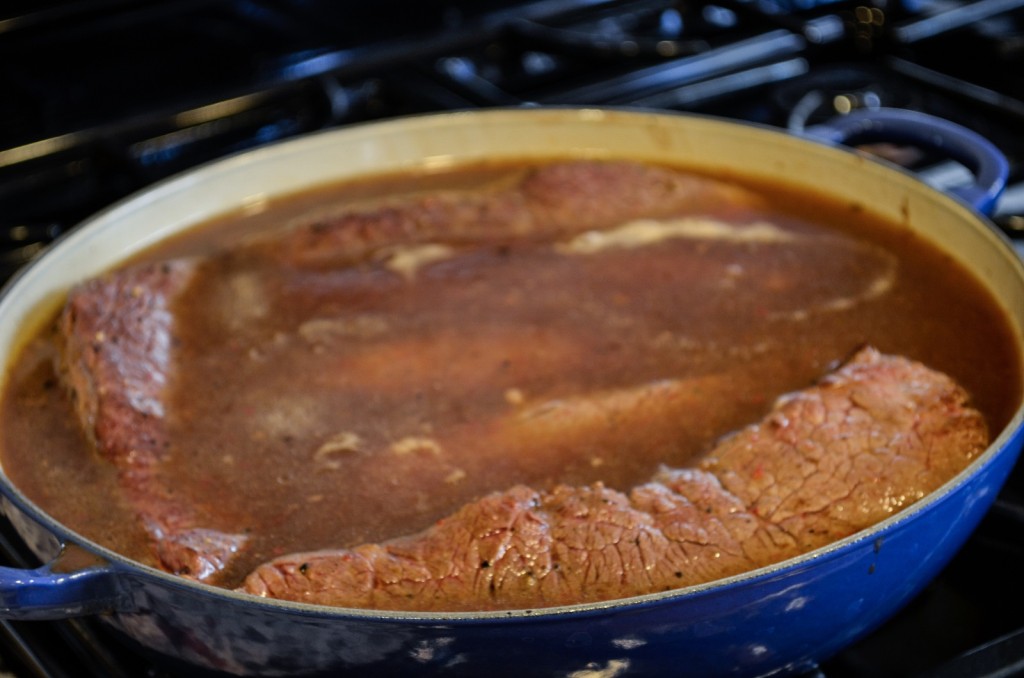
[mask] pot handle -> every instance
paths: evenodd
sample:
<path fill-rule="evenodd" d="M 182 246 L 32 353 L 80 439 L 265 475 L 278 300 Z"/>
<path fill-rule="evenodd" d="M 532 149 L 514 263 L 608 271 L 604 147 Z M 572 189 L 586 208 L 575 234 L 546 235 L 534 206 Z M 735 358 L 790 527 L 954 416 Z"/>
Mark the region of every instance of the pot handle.
<path fill-rule="evenodd" d="M 123 606 L 119 604 L 123 597 L 117 574 L 109 567 L 94 567 L 72 572 L 56 572 L 53 568 L 57 560 L 36 569 L 23 569 L 8 567 L 0 567 L 0 619 L 17 620 L 33 620 L 58 619 L 107 612 Z"/>
<path fill-rule="evenodd" d="M 860 109 L 807 129 L 804 135 L 835 145 L 840 144 L 851 145 L 881 141 L 907 143 L 943 153 L 966 166 L 974 175 L 974 183 L 949 189 L 950 193 L 962 199 L 984 215 L 991 213 L 1006 184 L 1008 175 L 1008 163 L 1004 155 L 989 141 L 972 130 L 950 121 L 917 111 L 887 108 L 874 109 Z"/>

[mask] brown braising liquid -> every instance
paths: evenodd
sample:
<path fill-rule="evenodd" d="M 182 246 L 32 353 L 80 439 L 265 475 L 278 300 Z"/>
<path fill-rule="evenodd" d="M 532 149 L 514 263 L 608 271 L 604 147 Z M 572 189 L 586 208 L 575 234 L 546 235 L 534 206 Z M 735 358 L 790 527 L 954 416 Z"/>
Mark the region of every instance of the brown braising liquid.
<path fill-rule="evenodd" d="M 538 487 L 599 482 L 623 489 L 647 479 L 659 465 L 685 466 L 718 437 L 759 418 L 776 396 L 805 386 L 864 343 L 923 361 L 962 382 L 997 432 L 1017 406 L 1019 357 L 1009 325 L 988 293 L 950 259 L 898 225 L 880 222 L 862 209 L 763 185 L 769 206 L 700 215 L 700 223 L 683 224 L 677 234 L 638 246 L 627 228 L 613 244 L 582 240 L 415 247 L 328 273 L 294 269 L 263 270 L 233 253 L 213 254 L 177 309 L 180 345 L 168 406 L 173 453 L 163 472 L 181 500 L 196 504 L 213 528 L 249 534 L 249 544 L 220 582 L 231 587 L 255 565 L 283 553 L 354 545 L 418 531 L 475 497 L 522 482 Z M 149 558 L 131 512 L 121 504 L 114 472 L 86 448 L 53 370 L 49 337 L 40 336 L 17 362 L 0 413 L 2 466 L 17 486 L 59 520 L 104 545 L 138 559 Z M 416 190 L 461 188 L 515 179 L 519 166 L 491 166 L 362 181 L 296 196 L 255 213 L 219 219 L 146 254 L 145 259 L 218 251 L 246 234 L 274 228 L 324 205 Z"/>

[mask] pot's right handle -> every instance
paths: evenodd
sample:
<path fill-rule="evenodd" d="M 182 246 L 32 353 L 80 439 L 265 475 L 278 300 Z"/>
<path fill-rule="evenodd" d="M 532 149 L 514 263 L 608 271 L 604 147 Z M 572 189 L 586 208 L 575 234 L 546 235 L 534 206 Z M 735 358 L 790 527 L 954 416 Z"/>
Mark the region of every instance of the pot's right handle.
<path fill-rule="evenodd" d="M 124 597 L 120 587 L 118 574 L 107 566 L 92 567 L 72 572 L 58 572 L 53 570 L 54 562 L 36 569 L 23 569 L 8 567 L 0 567 L 0 619 L 28 620 L 58 619 L 107 612 L 119 607 Z"/>
<path fill-rule="evenodd" d="M 943 153 L 966 166 L 974 175 L 974 182 L 970 185 L 952 188 L 948 191 L 965 201 L 984 214 L 990 214 L 1006 185 L 1009 171 L 1007 159 L 991 142 L 973 131 L 950 121 L 917 111 L 882 108 L 878 109 L 860 109 L 804 130 L 806 136 L 832 144 L 852 145 L 884 141 L 914 145 Z"/>

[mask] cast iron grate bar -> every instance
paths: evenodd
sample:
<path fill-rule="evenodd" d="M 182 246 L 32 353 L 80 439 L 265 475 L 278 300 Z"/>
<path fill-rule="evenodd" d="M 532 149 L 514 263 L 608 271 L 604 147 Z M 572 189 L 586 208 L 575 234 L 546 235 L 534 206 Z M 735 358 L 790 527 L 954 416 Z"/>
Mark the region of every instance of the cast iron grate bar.
<path fill-rule="evenodd" d="M 891 35 L 897 42 L 907 45 L 938 36 L 944 33 L 967 27 L 974 23 L 997 15 L 1006 13 L 1024 6 L 1024 0 L 978 0 L 974 2 L 968 2 L 948 10 L 941 11 L 929 17 L 905 22 L 892 29 Z"/>
<path fill-rule="evenodd" d="M 7 670 L 16 669 L 21 673 L 39 678 L 138 678 L 143 675 L 152 678 L 171 678 L 170 674 L 159 672 L 148 666 L 142 658 L 129 654 L 109 639 L 98 635 L 89 622 L 71 619 L 45 622 L 0 622 L 0 643 L 4 650 L 3 655 Z"/>
<path fill-rule="evenodd" d="M 698 108 L 737 94 L 766 88 L 808 73 L 810 66 L 807 60 L 800 57 L 753 68 L 715 78 L 673 88 L 654 95 L 639 98 L 631 102 L 632 105 L 649 108 L 671 108 L 684 110 Z"/>
<path fill-rule="evenodd" d="M 463 95 L 466 101 L 475 106 L 512 106 L 522 104 L 521 100 L 503 89 L 489 79 L 480 74 L 471 61 L 462 57 L 453 56 L 440 59 L 434 67 L 445 79 L 447 87 L 456 95 Z"/>
<path fill-rule="evenodd" d="M 382 88 L 387 91 L 401 92 L 401 103 L 389 102 L 392 106 L 400 106 L 403 112 L 422 112 L 442 110 L 457 110 L 473 108 L 481 105 L 487 96 L 483 93 L 469 88 L 456 87 L 447 79 L 439 78 L 433 69 L 412 67 L 395 70 L 381 78 Z"/>
<path fill-rule="evenodd" d="M 896 72 L 941 90 L 948 94 L 967 99 L 984 107 L 989 114 L 1010 115 L 1024 122 L 1024 101 L 993 90 L 940 72 L 898 57 L 889 57 L 886 64 Z"/>
<path fill-rule="evenodd" d="M 1012 678 L 1016 676 L 1024 675 L 1024 628 L 982 645 L 933 671 L 924 674 L 919 678 L 961 678 L 968 676 L 975 678 Z"/>
<path fill-rule="evenodd" d="M 68 29 L 78 31 L 82 24 L 94 21 L 134 26 L 143 21 L 178 15 L 190 9 L 206 6 L 219 2 L 223 4 L 232 0 L 162 0 L 141 4 L 134 0 L 97 0 L 89 2 L 77 2 L 35 3 L 23 11 L 8 7 L 0 18 L 0 34 L 20 32 L 50 32 Z"/>
<path fill-rule="evenodd" d="M 453 54 L 502 37 L 510 22 L 519 18 L 542 20 L 563 15 L 581 8 L 604 5 L 606 1 L 575 0 L 561 3 L 552 1 L 527 4 L 515 11 L 494 11 L 478 18 L 468 18 L 455 28 L 417 36 L 412 40 L 408 35 L 395 39 L 383 39 L 373 44 L 340 49 L 318 50 L 310 56 L 302 52 L 284 56 L 264 70 L 268 82 L 289 81 L 330 74 L 342 78 L 365 77 L 372 74 L 384 72 L 389 68 L 414 63 L 428 63 L 443 56 Z"/>
<path fill-rule="evenodd" d="M 626 34 L 614 36 L 599 34 L 573 27 L 555 27 L 520 18 L 507 27 L 521 39 L 529 41 L 536 47 L 577 57 L 605 59 L 609 58 L 654 57 L 667 58 L 698 54 L 711 48 L 705 39 L 685 39 Z"/>
<path fill-rule="evenodd" d="M 779 29 L 722 47 L 709 50 L 701 54 L 641 69 L 580 88 L 566 90 L 550 98 L 550 103 L 575 104 L 602 103 L 614 104 L 624 103 L 669 87 L 678 86 L 777 60 L 802 53 L 807 44 L 804 38 L 788 31 Z"/>

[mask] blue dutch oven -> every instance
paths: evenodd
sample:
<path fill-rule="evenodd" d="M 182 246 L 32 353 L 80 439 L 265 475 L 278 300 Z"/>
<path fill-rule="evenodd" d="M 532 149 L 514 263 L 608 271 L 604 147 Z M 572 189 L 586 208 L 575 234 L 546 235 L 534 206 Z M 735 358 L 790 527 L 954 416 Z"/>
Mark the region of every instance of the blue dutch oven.
<path fill-rule="evenodd" d="M 1014 464 L 1022 444 L 1020 408 L 982 456 L 936 492 L 872 528 L 792 560 L 708 584 L 647 596 L 559 608 L 475 613 L 405 613 L 331 608 L 261 599 L 196 583 L 135 563 L 67 529 L 26 498 L 5 476 L 0 478 L 3 511 L 45 566 L 32 570 L 0 568 L 0 617 L 25 620 L 95 615 L 140 650 L 187 668 L 187 676 L 203 671 L 250 675 L 483 675 L 620 676 L 629 675 L 760 676 L 805 671 L 870 631 L 915 596 L 944 566 L 980 521 Z M 191 225 L 240 207 L 317 185 L 362 175 L 495 158 L 624 157 L 773 179 L 835 197 L 904 224 L 938 244 L 972 271 L 1002 304 L 1019 340 L 1024 326 L 1024 265 L 983 217 L 998 197 L 1007 176 L 1006 162 L 994 147 L 965 129 L 921 114 L 884 110 L 853 114 L 809 131 L 804 139 L 760 127 L 694 116 L 611 110 L 542 108 L 441 114 L 389 121 L 322 133 L 225 159 L 159 185 L 100 214 L 71 233 L 7 285 L 0 298 L 0 360 L 10 365 L 21 338 L 53 310 L 68 287 Z M 950 196 L 934 190 L 907 173 L 838 145 L 882 140 L 915 142 L 943 151 L 975 172 L 975 182 Z"/>

